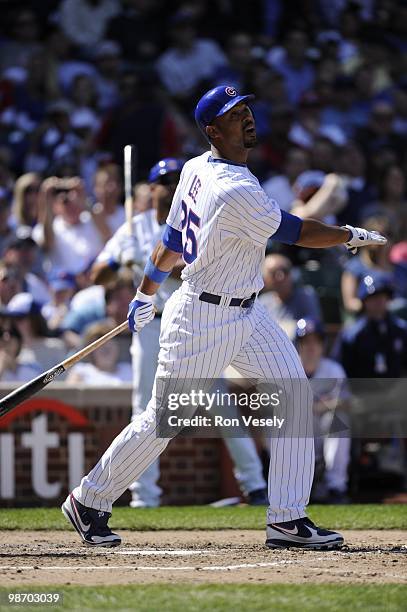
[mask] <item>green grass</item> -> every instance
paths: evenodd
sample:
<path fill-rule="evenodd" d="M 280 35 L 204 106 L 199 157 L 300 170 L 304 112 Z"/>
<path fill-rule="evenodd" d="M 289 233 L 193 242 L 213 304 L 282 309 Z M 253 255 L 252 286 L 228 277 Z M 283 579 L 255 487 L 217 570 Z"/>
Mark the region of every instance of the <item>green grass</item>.
<path fill-rule="evenodd" d="M 215 508 L 207 506 L 193 506 L 191 507 L 166 507 L 137 510 L 125 507 L 115 507 L 110 524 L 113 529 L 148 530 L 188 530 L 201 529 L 206 530 L 235 529 L 264 529 L 265 521 L 265 508 L 245 506 L 239 507 Z M 310 506 L 309 515 L 319 525 L 334 529 L 407 529 L 407 505 L 402 505 L 356 504 L 343 506 Z M 70 526 L 58 508 L 32 508 L 28 509 L 0 509 L 0 530 L 69 530 Z"/>
<path fill-rule="evenodd" d="M 407 595 L 407 587 L 400 585 L 318 585 L 311 584 L 297 585 L 244 585 L 234 584 L 193 586 L 188 584 L 171 585 L 167 584 L 107 587 L 81 587 L 73 586 L 57 587 L 53 586 L 12 589 L 0 588 L 0 599 L 3 604 L 9 591 L 28 592 L 59 592 L 63 594 L 63 606 L 18 606 L 18 609 L 42 611 L 51 610 L 137 610 L 137 612 L 150 612 L 156 610 L 162 610 L 166 612 L 177 612 L 181 609 L 185 612 L 205 612 L 238 610 L 253 611 L 310 611 L 343 612 L 347 610 L 377 612 L 381 611 L 392 612 L 405 610 Z M 1 605 L 0 610 L 10 610 L 11 606 Z"/>

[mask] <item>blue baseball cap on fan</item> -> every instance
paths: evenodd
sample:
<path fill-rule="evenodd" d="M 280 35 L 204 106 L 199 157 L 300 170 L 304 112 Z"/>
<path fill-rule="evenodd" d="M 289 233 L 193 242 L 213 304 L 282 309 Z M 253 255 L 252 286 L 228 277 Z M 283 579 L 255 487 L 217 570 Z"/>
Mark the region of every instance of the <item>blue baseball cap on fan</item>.
<path fill-rule="evenodd" d="M 162 176 L 172 172 L 176 172 L 180 173 L 185 162 L 183 160 L 175 158 L 164 158 L 158 162 L 151 168 L 148 179 L 149 183 L 155 182 Z"/>
<path fill-rule="evenodd" d="M 310 318 L 302 318 L 297 321 L 296 327 L 296 331 L 295 335 L 297 340 L 305 337 L 310 334 L 316 334 L 323 338 L 324 336 L 324 328 L 322 323 L 318 320 Z"/>
<path fill-rule="evenodd" d="M 254 94 L 243 95 L 239 95 L 235 88 L 227 85 L 222 85 L 212 89 L 202 96 L 198 102 L 195 109 L 195 119 L 198 126 L 207 139 L 205 128 L 216 118 L 224 114 L 237 104 L 242 101 L 254 99 Z"/>
<path fill-rule="evenodd" d="M 393 287 L 391 279 L 387 274 L 383 273 L 372 273 L 365 276 L 360 282 L 358 289 L 358 295 L 359 299 L 364 300 L 368 297 L 375 294 L 380 293 L 385 293 L 392 297 L 393 293 Z"/>

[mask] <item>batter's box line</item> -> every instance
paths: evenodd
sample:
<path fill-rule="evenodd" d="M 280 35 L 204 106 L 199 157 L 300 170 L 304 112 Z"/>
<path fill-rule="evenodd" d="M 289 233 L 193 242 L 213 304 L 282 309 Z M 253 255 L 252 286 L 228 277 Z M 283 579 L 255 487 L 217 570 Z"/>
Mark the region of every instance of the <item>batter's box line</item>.
<path fill-rule="evenodd" d="M 219 566 L 206 566 L 202 567 L 192 566 L 148 566 L 122 565 L 114 566 L 110 565 L 104 566 L 79 566 L 75 567 L 69 566 L 4 566 L 0 569 L 4 571 L 30 571 L 34 570 L 57 571 L 81 571 L 120 570 L 149 571 L 153 570 L 164 571 L 230 571 L 244 569 L 252 569 L 270 567 L 293 564 L 293 561 L 281 560 L 281 561 L 258 563 L 248 563 L 235 565 Z"/>

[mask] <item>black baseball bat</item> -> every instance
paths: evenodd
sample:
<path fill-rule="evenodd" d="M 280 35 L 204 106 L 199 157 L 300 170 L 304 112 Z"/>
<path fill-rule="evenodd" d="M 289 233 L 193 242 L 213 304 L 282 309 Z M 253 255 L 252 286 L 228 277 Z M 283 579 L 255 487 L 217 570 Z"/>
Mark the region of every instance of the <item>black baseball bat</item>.
<path fill-rule="evenodd" d="M 126 329 L 128 325 L 127 320 L 112 330 L 82 349 L 58 364 L 44 372 L 34 379 L 19 387 L 0 400 L 0 419 L 10 411 L 37 393 L 42 389 L 83 358 Z"/>

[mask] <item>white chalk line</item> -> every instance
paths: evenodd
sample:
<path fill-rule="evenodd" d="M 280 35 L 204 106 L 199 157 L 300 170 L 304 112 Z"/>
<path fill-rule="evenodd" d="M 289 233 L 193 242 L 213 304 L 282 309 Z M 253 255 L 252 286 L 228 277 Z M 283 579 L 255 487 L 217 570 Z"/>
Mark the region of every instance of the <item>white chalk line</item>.
<path fill-rule="evenodd" d="M 1 571 L 30 571 L 34 570 L 55 571 L 88 571 L 111 570 L 133 570 L 150 571 L 154 570 L 171 571 L 230 571 L 244 569 L 250 569 L 270 567 L 293 564 L 293 561 L 281 560 L 282 561 L 237 564 L 224 566 L 205 566 L 201 567 L 193 566 L 150 566 L 122 565 L 114 566 L 110 565 L 102 566 L 30 566 L 26 565 L 20 566 L 0 566 Z"/>
<path fill-rule="evenodd" d="M 189 556 L 205 554 L 214 553 L 214 552 L 218 553 L 218 551 L 210 550 L 170 550 L 140 549 L 130 549 L 132 550 L 108 551 L 112 554 L 117 555 L 129 555 L 152 556 Z"/>

